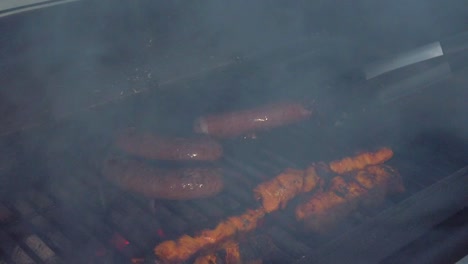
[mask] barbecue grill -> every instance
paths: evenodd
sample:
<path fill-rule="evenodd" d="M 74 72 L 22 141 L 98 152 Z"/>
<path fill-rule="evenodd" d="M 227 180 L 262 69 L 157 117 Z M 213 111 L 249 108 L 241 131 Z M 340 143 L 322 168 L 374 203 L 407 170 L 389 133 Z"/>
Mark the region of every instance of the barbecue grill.
<path fill-rule="evenodd" d="M 153 47 L 151 33 L 135 34 L 138 48 L 152 54 L 143 60 L 140 51 L 118 57 L 119 50 L 100 58 L 103 69 L 95 69 L 96 61 L 83 61 L 79 72 L 68 75 L 60 61 L 52 69 L 36 64 L 39 73 L 30 73 L 31 54 L 37 54 L 33 47 L 19 43 L 4 46 L 13 49 L 10 54 L 3 53 L 5 71 L 0 78 L 8 89 L 17 89 L 10 94 L 2 90 L 0 181 L 0 263 L 127 263 L 141 259 L 141 263 L 163 263 L 151 253 L 158 243 L 214 226 L 224 219 L 259 205 L 251 193 L 256 185 L 274 177 L 287 168 L 305 169 L 313 161 L 331 161 L 362 151 L 390 145 L 396 155 L 387 163 L 399 170 L 406 188 L 404 193 L 390 196 L 377 208 L 357 210 L 332 232 L 320 235 L 306 232 L 294 217 L 295 199 L 285 209 L 269 214 L 256 230 L 239 240 L 243 261 L 262 259 L 263 263 L 405 263 L 409 262 L 440 263 L 455 262 L 467 254 L 468 242 L 468 131 L 464 98 L 468 98 L 465 86 L 468 82 L 467 53 L 463 48 L 456 49 L 456 55 L 436 56 L 371 76 L 365 76 L 365 59 L 345 55 L 359 67 L 351 68 L 343 61 L 324 60 L 338 49 L 360 49 L 356 42 L 330 33 L 322 33 L 279 43 L 272 48 L 226 56 L 222 53 L 210 59 L 196 57 L 189 63 L 170 64 L 169 56 L 180 58 L 193 51 L 172 49 L 162 54 Z M 101 174 L 102 161 L 113 151 L 112 140 L 114 132 L 129 126 L 156 130 L 163 134 L 185 136 L 191 134 L 193 119 L 207 113 L 242 109 L 285 98 L 313 102 L 315 116 L 307 121 L 260 133 L 254 138 L 223 139 L 224 157 L 214 163 L 224 169 L 225 190 L 215 197 L 185 201 L 150 200 L 134 193 L 126 192 L 109 183 Z M 2 31 L 29 21 L 68 12 L 66 5 L 42 11 L 3 18 Z M 467 47 L 466 33 L 457 35 L 457 47 Z M 77 10 L 88 12 L 85 4 L 78 2 L 69 5 Z M 345 65 L 334 71 L 322 70 L 338 63 Z M 181 166 L 170 162 L 159 162 L 162 167 Z M 368 57 L 383 59 L 391 57 L 380 53 Z M 51 76 L 49 80 L 40 78 L 35 74 Z M 422 43 L 406 43 L 413 48 Z M 10 34 L 13 42 L 20 35 Z M 57 101 L 49 96 L 58 92 Z M 31 82 L 39 87 L 32 92 Z M 75 93 L 72 101 L 66 93 Z M 9 57 L 24 53 L 15 60 Z M 106 76 L 117 76 L 108 82 Z M 277 75 L 274 81 L 267 76 Z M 24 75 L 35 79 L 25 80 Z M 125 56 L 137 58 L 130 61 Z"/>

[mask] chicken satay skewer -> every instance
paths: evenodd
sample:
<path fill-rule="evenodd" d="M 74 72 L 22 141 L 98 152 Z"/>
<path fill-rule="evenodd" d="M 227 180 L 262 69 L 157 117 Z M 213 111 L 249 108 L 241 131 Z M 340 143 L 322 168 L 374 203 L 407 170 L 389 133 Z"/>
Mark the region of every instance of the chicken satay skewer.
<path fill-rule="evenodd" d="M 276 177 L 260 184 L 254 189 L 254 196 L 261 201 L 263 209 L 268 213 L 270 213 L 279 209 L 284 209 L 289 201 L 301 193 L 309 192 L 320 186 L 322 182 L 321 178 L 318 175 L 317 171 L 319 167 L 325 168 L 326 165 L 322 163 L 317 163 L 310 166 L 305 170 L 287 169 Z"/>
<path fill-rule="evenodd" d="M 352 157 L 347 157 L 340 160 L 333 161 L 329 163 L 329 166 L 332 171 L 338 174 L 343 174 L 357 170 L 361 170 L 368 166 L 373 165 L 381 164 L 387 161 L 393 157 L 393 151 L 388 148 L 382 148 L 375 152 L 367 152 L 356 155 Z"/>
<path fill-rule="evenodd" d="M 288 169 L 273 179 L 259 185 L 255 188 L 254 193 L 257 198 L 262 200 L 262 207 L 256 210 L 249 210 L 241 216 L 231 217 L 219 224 L 215 229 L 202 231 L 200 235 L 193 237 L 186 235 L 183 236 L 176 241 L 166 241 L 160 244 L 155 247 L 155 254 L 162 259 L 173 262 L 186 260 L 196 253 L 203 249 L 211 247 L 223 242 L 237 234 L 243 232 L 248 232 L 256 228 L 259 220 L 263 218 L 266 213 L 270 213 L 286 206 L 289 201 L 299 194 L 311 191 L 322 186 L 323 180 L 318 176 L 317 169 L 329 170 L 327 165 L 322 163 L 312 164 L 306 171 L 298 170 Z M 369 153 L 372 156 L 376 154 Z"/>
<path fill-rule="evenodd" d="M 289 200 L 301 193 L 310 191 L 319 186 L 321 182 L 320 178 L 317 173 L 314 164 L 305 171 L 300 170 L 288 169 L 276 177 L 269 181 L 260 184 L 254 191 L 256 197 L 262 199 L 262 207 L 256 210 L 249 210 L 241 216 L 231 217 L 219 224 L 215 229 L 202 231 L 200 235 L 195 237 L 184 235 L 176 241 L 167 241 L 160 244 L 155 248 L 155 254 L 163 259 L 171 261 L 182 261 L 187 259 L 197 252 L 208 247 L 212 247 L 241 232 L 248 232 L 256 228 L 258 222 L 265 214 L 278 210 L 280 206 L 284 208 Z"/>
<path fill-rule="evenodd" d="M 219 263 L 230 264 L 240 264 L 244 263 L 249 264 L 261 264 L 263 260 L 258 259 L 258 255 L 255 259 L 251 259 L 248 257 L 242 256 L 242 251 L 246 249 L 241 249 L 240 242 L 238 242 L 234 239 L 231 239 L 221 245 L 216 251 L 210 252 L 206 254 L 202 254 L 195 259 L 194 264 L 215 264 Z M 223 252 L 225 254 L 224 259 L 221 258 Z M 220 252 L 222 254 L 216 254 Z"/>
<path fill-rule="evenodd" d="M 204 230 L 198 235 L 193 237 L 191 236 L 185 235 L 174 241 L 172 240 L 163 242 L 155 248 L 155 254 L 162 259 L 171 262 L 180 262 L 186 260 L 196 253 L 207 248 L 214 247 L 218 244 L 221 243 L 242 232 L 248 232 L 256 228 L 260 219 L 262 219 L 265 213 L 262 209 L 252 210 L 248 209 L 243 215 L 230 217 L 226 220 L 217 225 L 215 229 L 210 229 Z"/>
<path fill-rule="evenodd" d="M 374 165 L 350 175 L 348 179 L 344 176 L 338 176 L 333 179 L 328 190 L 320 192 L 314 195 L 307 201 L 299 205 L 296 209 L 296 220 L 305 221 L 309 229 L 318 233 L 323 233 L 333 227 L 347 215 L 361 205 L 367 206 L 368 205 L 381 203 L 385 196 L 390 193 L 399 192 L 404 192 L 404 187 L 401 178 L 397 171 L 388 166 L 382 165 Z"/>

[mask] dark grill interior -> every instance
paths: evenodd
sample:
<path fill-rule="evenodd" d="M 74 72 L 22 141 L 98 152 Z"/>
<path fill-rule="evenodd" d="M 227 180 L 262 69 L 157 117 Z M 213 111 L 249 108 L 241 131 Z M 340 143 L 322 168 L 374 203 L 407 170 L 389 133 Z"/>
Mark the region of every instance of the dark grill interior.
<path fill-rule="evenodd" d="M 373 210 L 361 210 L 355 213 L 333 233 L 323 236 L 306 233 L 294 218 L 293 210 L 300 199 L 293 200 L 286 209 L 267 216 L 261 226 L 241 243 L 242 256 L 247 259 L 262 258 L 265 263 L 290 263 L 316 251 L 345 232 L 378 215 L 384 210 L 396 206 L 402 201 L 442 179 L 466 165 L 467 149 L 466 142 L 442 130 L 422 133 L 408 137 L 391 137 L 389 131 L 395 129 L 391 124 L 374 129 L 375 134 L 370 138 L 365 135 L 382 111 L 377 109 L 366 119 L 367 126 L 361 126 L 362 115 L 340 129 L 327 125 L 323 125 L 316 120 L 260 134 L 256 140 L 246 139 L 224 141 L 225 157 L 219 163 L 225 170 L 226 189 L 217 198 L 189 201 L 150 201 L 139 196 L 123 192 L 102 178 L 99 172 L 99 163 L 109 150 L 108 145 L 109 138 L 102 135 L 85 135 L 58 151 L 45 151 L 46 158 L 29 165 L 21 173 L 35 174 L 37 185 L 26 188 L 19 192 L 5 196 L 0 207 L 1 222 L 0 229 L 2 258 L 6 263 L 128 263 L 132 258 L 149 256 L 156 244 L 167 239 L 174 239 L 183 234 L 193 234 L 199 230 L 214 227 L 220 220 L 258 206 L 252 195 L 252 189 L 259 183 L 273 177 L 286 168 L 304 168 L 313 161 L 327 161 L 349 155 L 361 150 L 371 150 L 384 145 L 389 145 L 395 150 L 395 157 L 388 163 L 401 171 L 407 191 L 402 195 L 389 197 L 380 208 Z M 66 135 L 68 129 L 77 129 L 77 119 L 59 126 L 57 131 Z M 349 133 L 355 133 L 355 140 L 350 141 Z M 37 142 L 40 150 L 48 149 Z M 173 166 L 173 164 L 161 164 L 161 166 Z"/>
<path fill-rule="evenodd" d="M 436 212 L 427 205 L 428 215 L 419 215 L 425 231 L 463 208 L 466 220 L 468 197 L 459 189 L 467 185 L 468 145 L 466 52 L 414 65 L 369 81 L 364 81 L 361 69 L 364 64 L 466 29 L 466 16 L 455 0 L 452 6 L 443 1 L 427 10 L 428 16 L 411 26 L 420 6 L 409 8 L 404 1 L 383 6 L 352 3 L 341 15 L 333 1 L 308 1 L 311 5 L 304 12 L 304 32 L 288 36 L 275 23 L 265 35 L 254 38 L 261 25 L 241 37 L 238 32 L 248 29 L 259 20 L 256 8 L 242 27 L 233 26 L 230 20 L 239 21 L 235 11 L 220 25 L 198 14 L 219 15 L 216 9 L 200 10 L 180 0 L 156 12 L 141 5 L 129 13 L 127 7 L 134 2 L 120 1 L 117 10 L 108 9 L 109 1 L 89 9 L 90 0 L 81 5 L 68 7 L 52 15 L 46 12 L 4 21 L 0 29 L 19 28 L 25 32 L 1 35 L 2 40 L 17 39 L 1 50 L 2 68 L 0 83 L 5 86 L 0 98 L 0 263 L 128 263 L 134 258 L 145 258 L 146 263 L 160 263 L 152 254 L 153 248 L 162 241 L 214 227 L 222 220 L 260 205 L 253 198 L 252 189 L 259 183 L 274 177 L 287 168 L 306 168 L 311 162 L 332 160 L 385 146 L 392 148 L 396 155 L 387 163 L 401 172 L 406 189 L 405 193 L 388 197 L 379 208 L 357 210 L 332 232 L 321 236 L 306 232 L 294 217 L 294 208 L 307 194 L 290 201 L 286 209 L 267 215 L 258 229 L 240 238 L 241 255 L 245 261 L 259 259 L 266 263 L 336 263 L 332 256 L 339 255 L 342 243 L 353 244 L 361 238 L 364 246 L 395 246 L 379 258 L 391 263 L 405 263 L 399 256 L 387 256 L 397 250 L 410 256 L 413 248 L 404 248 L 411 241 L 371 241 L 380 220 L 404 220 L 403 210 L 418 199 L 430 201 L 431 192 L 445 185 L 446 195 L 434 197 L 456 202 L 452 207 Z M 286 99 L 310 103 L 316 109 L 310 121 L 256 134 L 256 139 L 245 138 L 222 141 L 226 155 L 215 164 L 224 167 L 226 189 L 214 198 L 185 201 L 151 201 L 138 195 L 123 191 L 104 179 L 100 173 L 102 161 L 110 154 L 123 155 L 111 146 L 114 133 L 128 126 L 153 130 L 164 135 L 188 135 L 192 133 L 193 120 L 203 114 L 240 109 Z M 412 88 L 391 90 L 418 72 L 449 65 L 449 76 Z M 334 23 L 320 14 L 330 12 L 341 19 Z M 37 18 L 50 30 L 36 32 Z M 166 162 L 154 162 L 162 167 L 189 166 Z M 80 11 L 90 17 L 93 30 L 83 21 Z M 294 7 L 285 17 L 297 22 Z M 277 14 L 273 13 L 262 18 L 276 23 Z M 276 7 L 280 11 L 290 5 L 287 1 Z M 208 23 L 208 33 L 198 29 Z M 176 26 L 168 35 L 168 24 Z M 70 13 L 69 22 L 60 23 Z M 390 13 L 377 12 L 391 7 Z M 224 27 L 232 28 L 224 36 Z M 457 175 L 458 182 L 448 181 Z M 416 232 L 411 239 L 423 235 Z M 327 9 L 319 8 L 323 2 Z"/>

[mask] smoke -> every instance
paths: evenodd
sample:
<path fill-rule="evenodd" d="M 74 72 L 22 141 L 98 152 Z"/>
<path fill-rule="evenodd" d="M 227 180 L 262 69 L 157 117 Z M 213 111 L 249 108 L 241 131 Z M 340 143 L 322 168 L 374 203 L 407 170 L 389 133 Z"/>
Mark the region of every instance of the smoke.
<path fill-rule="evenodd" d="M 48 188 L 76 212 L 94 202 L 89 189 L 82 182 L 83 177 L 94 183 L 99 175 L 99 163 L 105 156 L 114 133 L 123 126 L 132 125 L 171 133 L 190 134 L 193 119 L 202 114 L 286 99 L 317 100 L 330 128 L 315 127 L 297 134 L 302 138 L 278 137 L 279 141 L 291 140 L 295 142 L 274 142 L 280 154 L 295 146 L 302 159 L 322 158 L 334 145 L 340 154 L 345 148 L 407 143 L 426 131 L 444 131 L 434 135 L 441 135 L 466 145 L 468 132 L 466 117 L 466 89 L 460 89 L 466 81 L 459 83 L 444 82 L 442 89 L 422 90 L 421 100 L 403 104 L 385 105 L 372 113 L 364 112 L 373 103 L 361 98 L 361 94 L 371 94 L 386 84 L 377 83 L 372 89 L 352 86 L 359 77 L 358 73 L 368 62 L 438 40 L 467 29 L 466 0 L 450 0 L 341 1 L 335 0 L 295 1 L 285 0 L 231 1 L 84 0 L 0 20 L 0 111 L 1 133 L 21 130 L 20 139 L 13 144 L 0 143 L 5 152 L 0 157 L 0 183 L 11 184 L 2 177 L 23 174 L 50 180 Z M 207 78 L 204 73 L 227 64 L 234 64 L 232 69 Z M 171 86 L 170 81 L 200 75 L 194 80 Z M 281 47 L 289 47 L 277 59 L 270 52 Z M 431 156 L 435 148 L 418 150 L 422 156 Z M 30 128 L 32 124 L 51 124 L 55 125 Z M 0 196 L 9 188 L 2 186 Z M 30 187 L 21 181 L 22 188 Z M 249 61 L 263 56 L 263 60 Z"/>
<path fill-rule="evenodd" d="M 23 19 L 17 30 L 16 38 L 21 39 L 30 46 L 25 54 L 15 54 L 24 58 L 29 78 L 42 81 L 52 118 L 57 118 L 90 105 L 146 88 L 150 79 L 164 81 L 190 75 L 240 57 L 272 50 L 283 45 L 291 45 L 307 38 L 317 39 L 315 64 L 310 78 L 302 82 L 303 76 L 294 76 L 296 69 L 289 72 L 281 67 L 263 70 L 259 75 L 268 81 L 272 93 L 284 94 L 286 84 L 291 87 L 300 86 L 320 85 L 332 74 L 354 67 L 361 67 L 366 60 L 437 39 L 462 24 L 459 5 L 461 1 L 453 1 L 453 4 L 428 1 L 377 3 L 370 1 L 358 1 L 351 4 L 334 1 L 245 1 L 227 2 L 210 0 L 194 3 L 179 1 L 108 1 L 85 1 L 52 8 L 50 12 L 42 11 Z M 327 43 L 323 38 L 331 38 Z"/>
<path fill-rule="evenodd" d="M 121 0 L 102 0 L 98 1 L 82 1 L 33 12 L 3 21 L 1 28 L 7 32 L 1 36 L 2 78 L 4 85 L 1 91 L 3 106 L 12 104 L 13 114 L 5 108 L 6 119 L 24 123 L 42 123 L 67 117 L 73 120 L 59 129 L 45 130 L 44 135 L 27 137 L 26 141 L 56 155 L 68 151 L 73 157 L 74 147 L 82 142 L 95 146 L 88 137 L 102 138 L 111 135 L 118 127 L 128 124 L 161 128 L 170 127 L 174 130 L 190 130 L 191 120 L 198 114 L 286 98 L 313 98 L 318 95 L 331 101 L 322 111 L 341 112 L 344 105 L 360 109 L 366 107 L 368 102 L 358 100 L 359 90 L 349 91 L 351 80 L 346 72 L 359 70 L 367 63 L 403 50 L 438 40 L 461 30 L 467 23 L 462 1 L 402 1 L 380 2 L 365 0 L 349 2 L 336 1 L 219 1 L 211 0 L 192 2 L 183 1 Z M 308 50 L 304 55 L 297 53 L 284 64 L 275 61 L 241 64 L 237 69 L 208 81 L 202 79 L 185 85 L 163 88 L 172 90 L 142 95 L 141 90 L 156 88 L 158 83 L 195 75 L 227 63 L 242 62 L 250 56 L 265 55 L 279 47 L 290 46 L 289 52 L 304 49 L 299 43 L 306 41 Z M 427 99 L 418 113 L 429 117 L 424 125 L 412 130 L 415 135 L 422 129 L 453 129 L 460 136 L 468 129 L 457 120 L 463 118 L 461 103 L 453 104 L 450 121 L 445 120 L 439 110 L 445 107 L 444 103 L 433 104 Z M 411 121 L 419 116 L 410 110 L 398 106 L 381 113 L 383 122 L 402 131 L 415 126 Z M 136 94 L 136 98 L 100 108 L 97 112 L 82 114 L 81 110 L 113 99 Z M 357 128 L 344 142 L 368 136 Z M 402 133 L 394 132 L 394 138 L 403 137 Z"/>

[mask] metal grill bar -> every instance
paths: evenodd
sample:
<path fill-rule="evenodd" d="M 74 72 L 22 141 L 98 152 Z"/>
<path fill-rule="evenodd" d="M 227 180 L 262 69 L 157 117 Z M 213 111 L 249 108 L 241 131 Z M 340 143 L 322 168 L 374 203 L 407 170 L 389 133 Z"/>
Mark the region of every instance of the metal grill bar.
<path fill-rule="evenodd" d="M 15 203 L 16 207 L 11 207 L 11 213 L 18 215 L 22 215 L 6 225 L 10 225 L 9 231 L 12 228 L 18 230 L 23 230 L 31 234 L 31 236 L 27 237 L 24 242 L 32 252 L 33 251 L 43 262 L 52 262 L 57 260 L 58 258 L 53 251 L 61 252 L 61 248 L 57 246 L 55 242 L 47 231 L 46 226 L 44 225 L 39 225 L 41 219 L 43 219 L 42 215 L 44 212 L 40 214 L 33 205 L 25 201 L 21 203 Z M 18 220 L 22 218 L 25 218 L 19 222 Z M 25 220 L 29 218 L 29 222 Z M 19 212 L 15 209 L 21 210 Z M 45 221 L 41 222 L 45 224 Z"/>

